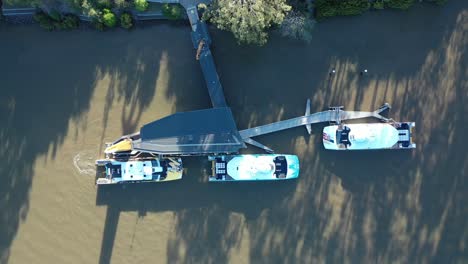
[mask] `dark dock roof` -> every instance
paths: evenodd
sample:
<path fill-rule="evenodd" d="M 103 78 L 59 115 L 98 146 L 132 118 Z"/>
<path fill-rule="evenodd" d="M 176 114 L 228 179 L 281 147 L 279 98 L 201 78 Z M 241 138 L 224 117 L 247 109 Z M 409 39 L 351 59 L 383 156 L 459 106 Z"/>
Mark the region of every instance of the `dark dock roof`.
<path fill-rule="evenodd" d="M 141 128 L 140 133 L 141 139 L 133 142 L 133 149 L 135 150 L 159 154 L 186 155 L 196 154 L 229 153 L 237 153 L 240 148 L 244 148 L 245 145 L 239 133 L 233 118 L 230 108 L 224 107 L 216 108 L 187 112 L 177 113 L 147 124 Z"/>

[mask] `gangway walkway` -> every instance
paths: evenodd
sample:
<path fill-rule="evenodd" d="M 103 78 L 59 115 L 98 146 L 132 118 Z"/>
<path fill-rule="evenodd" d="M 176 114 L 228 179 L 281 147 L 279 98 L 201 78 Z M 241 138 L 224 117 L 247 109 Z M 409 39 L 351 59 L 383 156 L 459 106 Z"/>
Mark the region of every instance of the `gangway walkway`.
<path fill-rule="evenodd" d="M 206 24 L 199 19 L 197 8 L 195 4 L 186 4 L 186 1 L 181 1 L 185 8 L 193 31 L 191 33 L 193 45 L 197 52 L 196 57 L 200 64 L 205 80 L 211 100 L 213 107 L 225 107 L 227 106 L 223 91 L 216 68 L 210 48 L 211 41 Z"/>

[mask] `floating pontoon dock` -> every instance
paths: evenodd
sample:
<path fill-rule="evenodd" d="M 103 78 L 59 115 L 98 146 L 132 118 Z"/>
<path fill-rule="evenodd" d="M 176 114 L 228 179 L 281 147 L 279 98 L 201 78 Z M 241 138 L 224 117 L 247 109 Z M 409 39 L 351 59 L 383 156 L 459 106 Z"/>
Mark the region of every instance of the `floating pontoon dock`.
<path fill-rule="evenodd" d="M 142 127 L 139 133 L 124 136 L 124 138 L 133 138 L 132 146 L 134 150 L 162 155 L 205 155 L 231 153 L 237 153 L 241 148 L 245 148 L 247 143 L 263 149 L 270 153 L 274 151 L 251 138 L 254 137 L 283 130 L 300 126 L 305 126 L 310 134 L 310 124 L 326 122 L 332 122 L 339 123 L 344 120 L 356 119 L 373 117 L 385 121 L 390 121 L 379 114 L 390 107 L 387 103 L 377 110 L 372 112 L 354 111 L 345 111 L 340 107 L 334 107 L 327 111 L 309 114 L 310 100 L 308 100 L 306 114 L 302 116 L 265 125 L 238 131 L 229 107 L 221 107 L 174 114 L 148 124 Z"/>

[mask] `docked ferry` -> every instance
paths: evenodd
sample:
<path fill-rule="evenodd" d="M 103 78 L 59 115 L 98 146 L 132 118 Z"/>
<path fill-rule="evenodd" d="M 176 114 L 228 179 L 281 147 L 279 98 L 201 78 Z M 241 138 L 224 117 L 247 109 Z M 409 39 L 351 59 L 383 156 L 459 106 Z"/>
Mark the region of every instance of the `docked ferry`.
<path fill-rule="evenodd" d="M 96 165 L 104 167 L 104 172 L 97 178 L 96 183 L 98 185 L 124 183 L 160 182 L 178 180 L 182 178 L 183 171 L 181 158 L 159 158 L 153 157 L 151 158 L 147 158 L 123 160 L 108 159 L 108 160 L 98 160 Z"/>
<path fill-rule="evenodd" d="M 209 179 L 210 182 L 229 181 L 252 181 L 275 180 L 284 180 L 296 178 L 299 176 L 299 160 L 297 156 L 293 155 L 267 154 L 258 154 L 254 155 L 235 155 L 209 156 L 208 158 L 212 163 L 212 173 Z"/>
<path fill-rule="evenodd" d="M 151 154 L 132 150 L 132 138 L 123 138 L 113 143 L 110 143 L 105 150 L 106 159 L 96 160 L 96 165 L 104 170 L 98 176 L 96 182 L 97 185 L 124 183 L 158 182 L 178 180 L 182 178 L 183 171 L 182 160 L 176 157 L 166 157 L 160 158 Z"/>
<path fill-rule="evenodd" d="M 323 144 L 325 149 L 334 150 L 366 150 L 389 149 L 411 149 L 416 148 L 416 144 L 413 141 L 413 129 L 415 126 L 415 122 L 395 122 L 391 123 L 377 123 L 355 124 L 344 124 L 328 126 L 323 129 Z"/>

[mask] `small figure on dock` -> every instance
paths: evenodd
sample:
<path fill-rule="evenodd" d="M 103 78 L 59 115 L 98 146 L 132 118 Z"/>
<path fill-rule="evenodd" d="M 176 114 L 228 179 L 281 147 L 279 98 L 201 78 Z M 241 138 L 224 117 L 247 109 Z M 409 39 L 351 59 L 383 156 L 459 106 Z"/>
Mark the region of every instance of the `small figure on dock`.
<path fill-rule="evenodd" d="M 336 72 L 335 68 L 332 68 L 329 74 L 329 76 L 331 76 L 335 74 Z"/>
<path fill-rule="evenodd" d="M 367 75 L 368 71 L 369 70 L 365 69 L 360 72 L 360 76 Z"/>
<path fill-rule="evenodd" d="M 196 56 L 196 60 L 199 60 L 200 59 L 200 55 L 202 50 L 205 43 L 206 42 L 202 39 L 199 43 L 197 50 Z"/>

